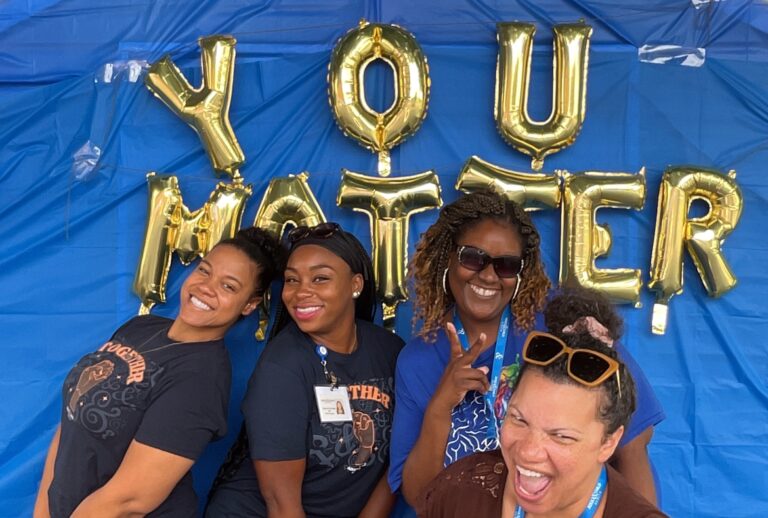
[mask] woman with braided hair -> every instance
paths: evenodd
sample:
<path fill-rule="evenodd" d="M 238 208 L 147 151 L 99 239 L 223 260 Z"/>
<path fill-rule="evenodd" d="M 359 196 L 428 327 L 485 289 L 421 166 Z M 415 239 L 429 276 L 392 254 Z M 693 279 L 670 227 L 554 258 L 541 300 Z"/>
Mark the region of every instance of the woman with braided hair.
<path fill-rule="evenodd" d="M 430 481 L 445 467 L 469 454 L 498 448 L 497 420 L 504 418 L 494 411 L 497 390 L 502 378 L 515 377 L 521 365 L 521 355 L 525 332 L 545 328 L 541 313 L 551 285 L 542 265 L 539 234 L 528 216 L 520 206 L 493 192 L 480 192 L 464 196 L 443 208 L 437 220 L 426 232 L 417 246 L 411 269 L 415 284 L 414 321 L 422 320 L 420 332 L 404 348 L 398 360 L 395 385 L 397 402 L 392 438 L 389 480 L 392 491 L 400 489 L 408 502 L 414 502 Z M 661 410 L 653 395 L 639 394 L 639 408 L 625 434 L 624 444 L 642 435 L 641 442 L 650 437 L 641 433 L 660 420 Z M 644 376 L 626 351 L 618 351 L 636 379 Z"/>

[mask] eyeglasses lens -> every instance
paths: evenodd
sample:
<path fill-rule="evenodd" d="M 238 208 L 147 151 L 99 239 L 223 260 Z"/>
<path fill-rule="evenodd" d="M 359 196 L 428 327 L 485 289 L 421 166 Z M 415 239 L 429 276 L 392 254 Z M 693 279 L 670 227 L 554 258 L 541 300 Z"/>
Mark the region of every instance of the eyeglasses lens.
<path fill-rule="evenodd" d="M 481 271 L 487 267 L 491 260 L 489 256 L 479 249 L 473 247 L 463 246 L 459 253 L 459 263 L 466 268 L 473 271 Z"/>
<path fill-rule="evenodd" d="M 609 363 L 601 357 L 582 350 L 582 351 L 573 351 L 570 362 L 570 369 L 573 374 L 586 382 L 591 383 L 595 381 L 606 373 L 610 367 Z"/>
<path fill-rule="evenodd" d="M 554 358 L 564 350 L 562 344 L 555 340 L 547 336 L 535 336 L 530 339 L 526 352 L 527 357 L 531 360 L 537 362 L 546 362 L 551 360 Z"/>
<path fill-rule="evenodd" d="M 521 271 L 522 265 L 522 260 L 520 257 L 510 256 L 503 256 L 493 259 L 494 268 L 498 276 L 504 278 L 508 278 L 516 276 Z"/>
<path fill-rule="evenodd" d="M 460 264 L 466 268 L 473 271 L 483 271 L 491 262 L 497 275 L 502 278 L 510 278 L 519 274 L 522 268 L 522 258 L 514 256 L 506 256 L 492 257 L 482 250 L 478 248 L 467 245 L 460 247 L 458 257 Z"/>

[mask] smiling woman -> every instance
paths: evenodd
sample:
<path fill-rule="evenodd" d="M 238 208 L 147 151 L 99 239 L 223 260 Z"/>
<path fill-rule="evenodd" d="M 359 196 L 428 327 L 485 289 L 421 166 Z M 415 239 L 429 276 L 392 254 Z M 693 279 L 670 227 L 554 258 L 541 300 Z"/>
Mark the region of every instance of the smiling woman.
<path fill-rule="evenodd" d="M 567 343 L 548 333 L 531 333 L 524 346 L 523 355 L 527 362 L 521 369 L 501 431 L 501 449 L 468 456 L 450 466 L 431 482 L 415 504 L 421 518 L 447 518 L 468 516 L 516 518 L 531 514 L 543 518 L 565 516 L 587 516 L 597 518 L 653 518 L 666 516 L 632 489 L 621 475 L 606 464 L 615 451 L 635 406 L 635 386 L 631 375 L 614 350 L 587 333 L 567 336 Z"/>
<path fill-rule="evenodd" d="M 246 427 L 214 487 L 206 512 L 206 517 L 301 517 L 305 516 L 364 517 L 387 517 L 394 499 L 385 478 L 394 405 L 394 373 L 396 358 L 403 344 L 400 338 L 371 323 L 376 302 L 372 263 L 359 241 L 333 223 L 324 223 L 313 228 L 299 227 L 289 234 L 291 245 L 282 297 L 285 312 L 276 327 L 285 326 L 266 347 L 253 374 L 242 407 Z M 250 455 L 239 455 L 247 441 Z"/>
<path fill-rule="evenodd" d="M 522 347 L 526 332 L 544 328 L 543 310 L 550 286 L 541 261 L 539 234 L 528 216 L 520 206 L 493 192 L 479 192 L 464 196 L 443 208 L 437 220 L 420 239 L 413 262 L 416 299 L 414 306 L 416 319 L 421 319 L 422 327 L 406 346 L 398 360 L 396 379 L 397 402 L 392 438 L 392 456 L 388 480 L 394 491 L 400 488 L 407 501 L 413 502 L 441 470 L 465 456 L 498 448 L 498 420 L 502 419 L 510 388 L 521 366 Z M 616 344 L 617 352 L 639 382 L 638 410 L 634 415 L 620 446 L 616 464 L 627 477 L 636 472 L 630 481 L 650 500 L 654 500 L 653 481 L 645 448 L 655 424 L 663 418 L 663 412 L 642 372 L 621 344 Z"/>
<path fill-rule="evenodd" d="M 109 517 L 142 515 L 195 516 L 197 503 L 189 470 L 209 442 L 226 434 L 227 405 L 230 387 L 230 363 L 222 338 L 234 322 L 254 311 L 271 281 L 283 271 L 284 253 L 275 239 L 261 229 L 242 229 L 235 237 L 219 243 L 188 276 L 181 289 L 180 311 L 175 321 L 152 315 L 135 317 L 119 328 L 107 342 L 81 359 L 66 378 L 63 390 L 64 405 L 60 426 L 49 449 L 34 512 L 34 517 Z"/>

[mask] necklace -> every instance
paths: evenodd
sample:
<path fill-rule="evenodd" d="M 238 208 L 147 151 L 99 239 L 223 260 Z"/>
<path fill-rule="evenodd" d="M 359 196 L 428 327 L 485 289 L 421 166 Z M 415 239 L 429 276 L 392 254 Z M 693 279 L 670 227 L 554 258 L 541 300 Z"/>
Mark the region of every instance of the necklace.
<path fill-rule="evenodd" d="M 156 332 L 140 344 L 135 347 L 134 346 L 134 350 L 141 355 L 145 355 L 146 353 L 158 351 L 175 345 L 184 343 L 186 342 L 173 342 L 156 347 L 146 350 L 141 350 L 141 347 L 158 337 L 161 333 L 169 331 L 168 329 L 162 328 Z"/>

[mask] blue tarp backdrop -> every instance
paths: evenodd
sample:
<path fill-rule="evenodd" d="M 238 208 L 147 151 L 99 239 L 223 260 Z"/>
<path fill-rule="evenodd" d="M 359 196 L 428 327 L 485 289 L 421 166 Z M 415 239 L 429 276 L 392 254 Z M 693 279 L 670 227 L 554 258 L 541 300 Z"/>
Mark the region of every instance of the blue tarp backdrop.
<path fill-rule="evenodd" d="M 494 128 L 493 105 L 496 58 L 496 22 L 517 20 L 537 23 L 529 111 L 538 121 L 546 118 L 551 107 L 552 25 L 582 19 L 594 27 L 590 53 L 586 120 L 576 143 L 545 160 L 545 170 L 636 172 L 646 166 L 648 195 L 642 211 L 600 210 L 598 220 L 609 224 L 614 238 L 610 258 L 598 260 L 599 267 L 641 268 L 647 282 L 661 174 L 668 165 L 692 164 L 724 171 L 734 169 L 745 199 L 742 219 L 723 247 L 740 284 L 720 299 L 709 299 L 688 255 L 685 259 L 685 293 L 672 298 L 667 335 L 654 337 L 649 330 L 653 295 L 644 289 L 641 308 L 621 307 L 627 321 L 625 343 L 645 370 L 666 410 L 667 418 L 657 429 L 650 452 L 661 480 L 662 508 L 674 517 L 768 516 L 768 352 L 768 305 L 765 301 L 768 255 L 763 218 L 768 212 L 768 3 L 743 0 L 539 0 L 535 1 L 447 0 L 202 1 L 158 0 L 7 0 L 0 5 L 0 262 L 5 295 L 0 302 L 3 367 L 0 376 L 0 517 L 30 515 L 48 443 L 59 420 L 63 377 L 81 355 L 99 345 L 140 306 L 131 286 L 143 239 L 149 171 L 178 175 L 186 206 L 196 210 L 218 182 L 196 134 L 154 97 L 143 84 L 147 65 L 168 52 L 193 84 L 200 84 L 198 36 L 225 33 L 237 37 L 237 58 L 230 118 L 248 161 L 240 171 L 254 189 L 243 222 L 251 224 L 266 186 L 273 177 L 309 171 L 309 183 L 328 219 L 339 221 L 370 244 L 368 217 L 334 205 L 342 167 L 375 176 L 377 158 L 338 130 L 327 101 L 326 71 L 334 43 L 361 19 L 402 25 L 416 36 L 429 61 L 432 86 L 428 115 L 420 130 L 392 152 L 393 176 L 436 170 L 445 203 L 458 197 L 454 181 L 471 154 L 512 170 L 530 171 L 530 159 L 507 145 Z M 199 492 L 204 495 L 239 426 L 239 400 L 262 346 L 253 339 L 254 318 L 240 323 L 227 337 L 234 371 L 229 437 L 212 445 L 194 471 Z M 537 212 L 549 275 L 556 280 L 559 258 L 560 210 Z M 371 104 L 383 109 L 393 97 L 391 75 L 382 67 L 374 67 L 366 78 Z M 168 284 L 168 303 L 152 311 L 172 316 L 185 268 L 174 260 Z M 437 214 L 429 210 L 411 218 L 410 250 Z M 401 307 L 396 329 L 406 339 L 410 332 L 410 308 Z"/>

